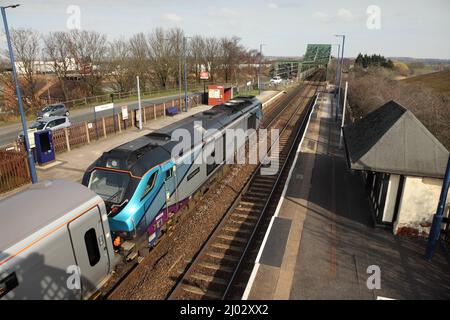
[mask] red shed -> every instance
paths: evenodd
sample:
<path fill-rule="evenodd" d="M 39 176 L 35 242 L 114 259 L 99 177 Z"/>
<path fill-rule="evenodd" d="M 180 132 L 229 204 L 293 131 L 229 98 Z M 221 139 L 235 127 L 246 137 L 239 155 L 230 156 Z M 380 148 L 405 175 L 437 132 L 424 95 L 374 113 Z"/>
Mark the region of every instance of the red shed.
<path fill-rule="evenodd" d="M 233 98 L 233 87 L 230 85 L 209 85 L 208 88 L 208 105 L 212 106 L 221 104 Z"/>

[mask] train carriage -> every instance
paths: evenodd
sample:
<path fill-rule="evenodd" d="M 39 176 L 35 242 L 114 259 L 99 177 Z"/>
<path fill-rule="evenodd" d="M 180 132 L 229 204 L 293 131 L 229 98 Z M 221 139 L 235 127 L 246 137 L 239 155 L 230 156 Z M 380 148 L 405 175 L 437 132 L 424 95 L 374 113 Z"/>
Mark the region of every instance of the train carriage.
<path fill-rule="evenodd" d="M 262 103 L 254 97 L 240 97 L 224 104 L 216 106 L 206 111 L 195 114 L 166 127 L 124 144 L 105 153 L 88 168 L 83 178 L 83 184 L 101 196 L 105 202 L 111 230 L 113 234 L 115 248 L 122 251 L 130 259 L 137 255 L 135 248 L 143 238 L 146 245 L 154 246 L 164 226 L 177 212 L 188 204 L 194 194 L 208 181 L 227 159 L 230 154 L 228 146 L 234 145 L 231 156 L 245 143 L 245 139 L 236 139 L 236 141 L 226 141 L 226 129 L 239 130 L 245 133 L 249 129 L 258 129 L 262 118 Z M 216 156 L 215 150 L 224 150 L 221 156 Z M 183 144 L 177 140 L 182 135 Z"/>

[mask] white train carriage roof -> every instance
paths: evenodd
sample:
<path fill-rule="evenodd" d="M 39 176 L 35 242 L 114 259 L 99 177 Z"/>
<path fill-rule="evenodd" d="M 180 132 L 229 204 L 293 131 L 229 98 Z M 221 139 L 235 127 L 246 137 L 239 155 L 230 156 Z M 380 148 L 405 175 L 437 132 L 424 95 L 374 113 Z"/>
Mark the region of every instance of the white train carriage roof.
<path fill-rule="evenodd" d="M 43 181 L 31 186 L 25 190 L 4 199 L 0 201 L 0 261 L 3 260 L 2 252 L 13 245 L 21 241 L 60 218 L 75 210 L 84 204 L 93 200 L 99 197 L 94 192 L 78 183 L 61 180 L 53 180 L 51 181 Z"/>
<path fill-rule="evenodd" d="M 136 176 L 141 176 L 151 168 L 170 159 L 172 150 L 178 143 L 177 141 L 171 141 L 172 131 L 179 129 L 183 129 L 188 131 L 192 137 L 195 130 L 200 130 L 196 126 L 196 122 L 201 122 L 202 129 L 207 131 L 213 129 L 220 130 L 259 104 L 259 100 L 253 96 L 247 96 L 234 99 L 203 112 L 200 112 L 160 129 L 119 146 L 105 153 L 87 169 L 90 171 L 95 167 L 103 167 L 129 171 Z"/>

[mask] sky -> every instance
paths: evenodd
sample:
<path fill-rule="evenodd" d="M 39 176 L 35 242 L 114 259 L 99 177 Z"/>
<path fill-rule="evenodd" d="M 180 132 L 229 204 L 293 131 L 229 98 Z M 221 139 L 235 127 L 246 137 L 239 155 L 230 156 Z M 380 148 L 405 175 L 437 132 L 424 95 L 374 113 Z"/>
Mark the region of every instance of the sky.
<path fill-rule="evenodd" d="M 450 0 L 340 0 L 232 0 L 222 1 L 200 0 L 54 0 L 0 0 L 0 5 L 20 3 L 20 7 L 13 9 L 7 9 L 8 20 L 10 28 L 31 28 L 44 33 L 51 31 L 62 31 L 77 27 L 87 30 L 93 30 L 104 33 L 111 39 L 126 37 L 139 32 L 148 32 L 157 27 L 169 28 L 174 27 L 181 27 L 188 36 L 196 34 L 207 36 L 239 36 L 246 47 L 258 49 L 260 43 L 264 43 L 264 54 L 268 56 L 303 56 L 307 43 L 325 43 L 334 44 L 342 41 L 333 34 L 346 34 L 345 57 L 355 57 L 359 52 L 371 54 L 376 53 L 391 57 L 435 58 L 450 59 Z M 0 46 L 4 46 L 5 40 L 2 34 Z"/>

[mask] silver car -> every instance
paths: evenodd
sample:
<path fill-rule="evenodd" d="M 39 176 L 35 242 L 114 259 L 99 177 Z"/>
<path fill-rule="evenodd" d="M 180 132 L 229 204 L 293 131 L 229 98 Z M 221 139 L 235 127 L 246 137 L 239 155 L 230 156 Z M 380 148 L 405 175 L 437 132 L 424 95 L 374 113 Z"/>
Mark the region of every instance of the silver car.
<path fill-rule="evenodd" d="M 55 105 L 51 105 L 47 106 L 40 111 L 38 112 L 37 117 L 38 119 L 47 117 L 58 116 L 64 116 L 68 117 L 69 115 L 69 111 L 65 105 L 63 104 L 53 104 Z"/>
<path fill-rule="evenodd" d="M 54 116 L 55 117 L 50 117 L 42 118 L 37 120 L 29 126 L 29 129 L 35 129 L 38 131 L 46 130 L 48 129 L 53 131 L 56 130 L 69 127 L 71 126 L 71 124 L 68 117 Z M 23 133 L 19 133 L 19 139 L 23 139 Z"/>

